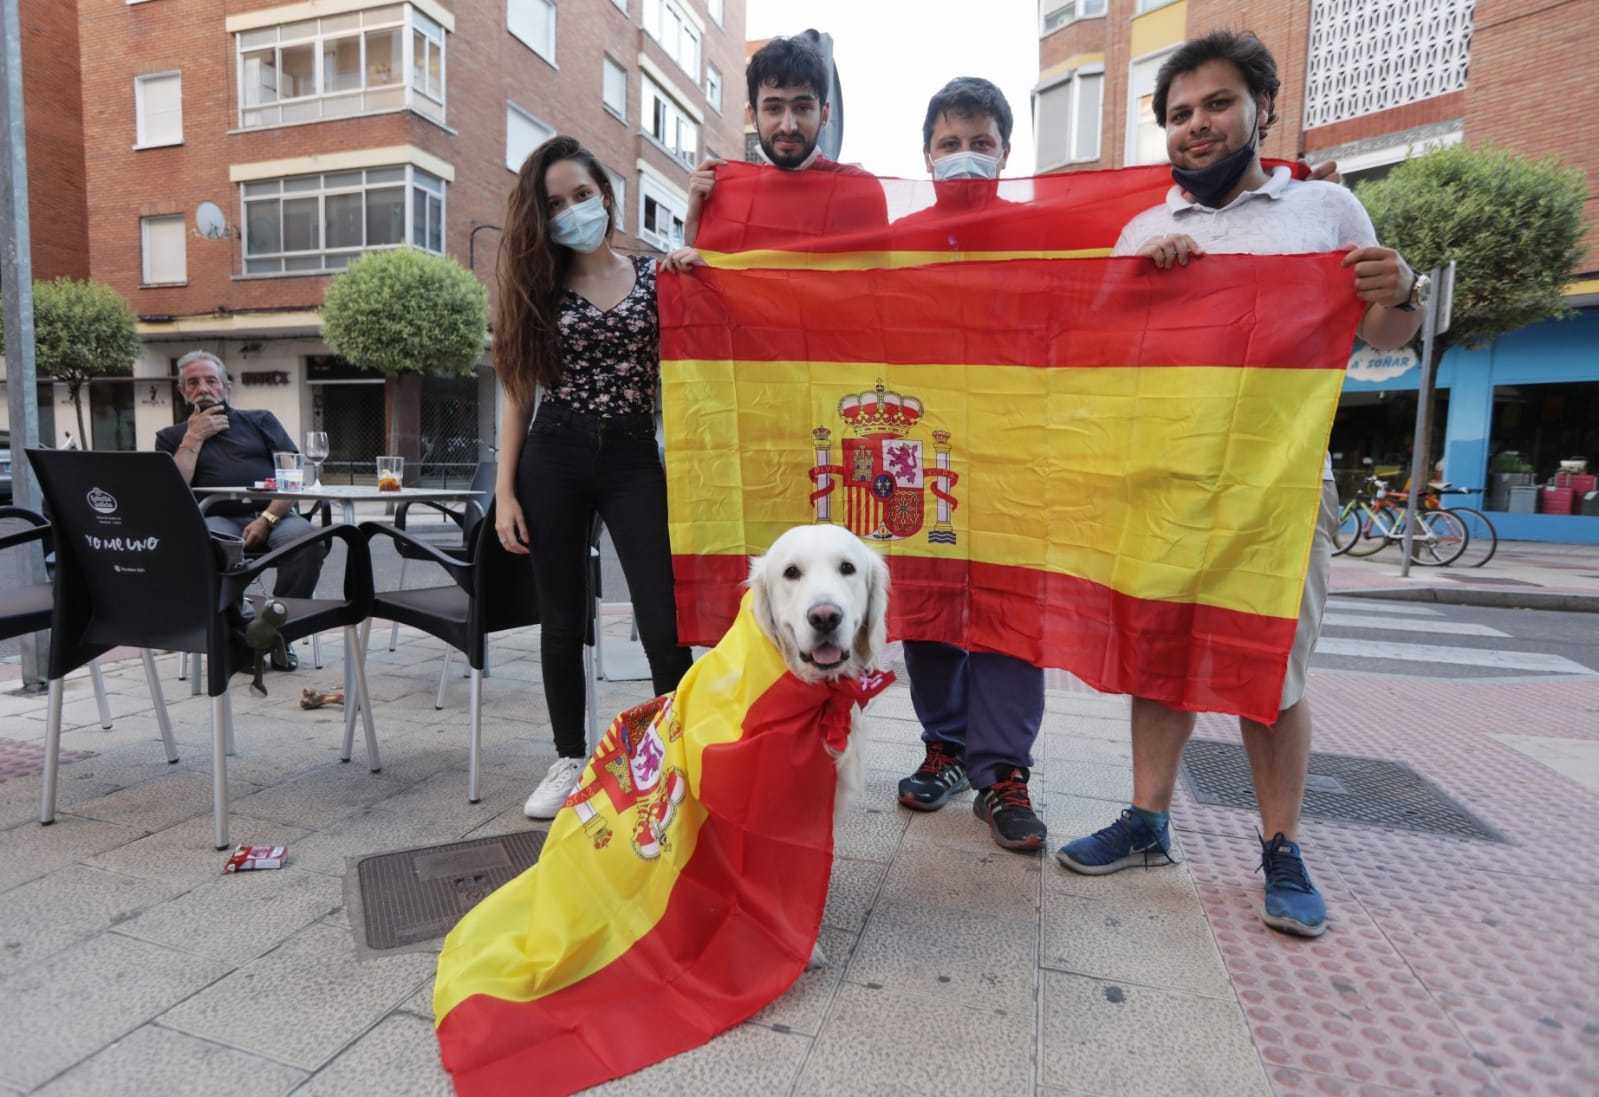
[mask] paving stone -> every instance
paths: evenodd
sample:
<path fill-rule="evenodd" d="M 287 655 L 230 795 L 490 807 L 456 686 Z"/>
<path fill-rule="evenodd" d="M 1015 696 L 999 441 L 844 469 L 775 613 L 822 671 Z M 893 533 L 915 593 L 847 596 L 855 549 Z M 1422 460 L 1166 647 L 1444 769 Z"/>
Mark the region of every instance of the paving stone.
<path fill-rule="evenodd" d="M 432 1024 L 408 1012 L 389 1015 L 337 1055 L 296 1092 L 297 1097 L 342 1097 L 357 1093 L 382 1094 L 386 1097 L 449 1097 L 454 1090 L 441 1062 Z"/>
<path fill-rule="evenodd" d="M 758 1024 L 743 1024 L 717 1036 L 707 1044 L 601 1086 L 578 1092 L 597 1097 L 659 1097 L 663 1094 L 693 1094 L 697 1097 L 747 1097 L 752 1094 L 788 1093 L 813 1042 L 806 1036 L 789 1032 L 780 1032 Z"/>
<path fill-rule="evenodd" d="M 227 966 L 194 954 L 166 948 L 114 933 L 105 933 L 0 982 L 0 1080 L 27 1090 L 44 1083 L 222 976 Z"/>
<path fill-rule="evenodd" d="M 147 1023 L 34 1092 L 39 1097 L 99 1097 L 114 1094 L 118 1097 L 167 1097 L 179 1093 L 226 1094 L 230 1097 L 272 1097 L 290 1092 L 308 1076 L 305 1071 Z"/>
<path fill-rule="evenodd" d="M 212 777 L 209 771 L 186 771 L 173 766 L 168 772 L 96 799 L 76 804 L 71 809 L 74 814 L 104 821 L 128 824 L 137 823 L 150 831 L 160 830 L 200 814 L 212 815 Z M 235 804 L 258 790 L 256 786 L 236 778 L 230 773 L 228 779 L 229 804 Z"/>
<path fill-rule="evenodd" d="M 856 985 L 852 979 L 840 988 L 825 1027 L 791 1092 L 797 1097 L 831 1097 L 838 1094 L 1025 1094 L 1032 1086 L 1034 1031 L 1030 1005 L 1020 1016 L 997 1007 L 974 1006 L 943 995 L 928 996 L 896 993 L 889 988 Z M 885 1032 L 903 1034 L 906 1038 L 884 1039 Z"/>
<path fill-rule="evenodd" d="M 437 962 L 431 953 L 405 953 L 357 963 L 349 935 L 323 925 L 309 926 L 269 953 L 259 957 L 162 1015 L 161 1024 L 247 1051 L 268 1055 L 310 1071 L 319 1068 L 408 996 Z"/>
<path fill-rule="evenodd" d="M 219 851 L 213 848 L 213 818 L 208 812 L 85 859 L 86 863 L 111 871 L 155 881 L 170 883 L 183 890 L 220 877 L 231 850 Z M 280 823 L 254 819 L 236 812 L 230 812 L 230 839 L 233 845 L 285 845 L 293 849 L 312 832 Z"/>
<path fill-rule="evenodd" d="M 819 935 L 819 942 L 827 961 L 822 967 L 804 972 L 787 992 L 753 1016 L 751 1022 L 773 1028 L 814 1036 L 819 1032 L 826 1014 L 842 981 L 859 937 L 853 932 L 830 928 L 824 925 Z"/>
<path fill-rule="evenodd" d="M 1250 1039 L 1248 1026 L 1238 1005 L 1230 999 L 1205 998 L 1164 989 L 1047 971 L 1043 973 L 1041 1038 L 1048 1053 L 1042 1059 L 1040 1082 L 1100 1094 L 1133 1095 L 1215 1095 L 1219 1097 L 1244 1097 L 1271 1094 L 1263 1066 Z"/>
<path fill-rule="evenodd" d="M 150 908 L 121 925 L 124 933 L 158 943 L 181 948 L 236 965 L 272 949 L 275 945 L 334 910 L 342 903 L 342 886 L 337 880 L 289 866 L 282 869 L 222 874 L 176 898 Z"/>
<path fill-rule="evenodd" d="M 1225 968 L 1211 938 L 1209 926 L 1198 903 L 1186 897 L 1160 900 L 1151 896 L 1123 899 L 1086 898 L 1075 894 L 1059 893 L 1044 908 L 1040 965 L 1049 969 L 1182 990 L 1218 998 L 1232 994 Z"/>
<path fill-rule="evenodd" d="M 835 856 L 831 870 L 828 896 L 823 921 L 824 925 L 857 933 L 864 927 L 867 916 L 878 894 L 886 867 L 879 863 Z"/>
<path fill-rule="evenodd" d="M 1026 1013 L 1034 996 L 1037 961 L 1037 923 L 1033 920 L 1008 920 L 987 914 L 953 908 L 928 906 L 886 894 L 875 906 L 845 976 L 850 982 L 880 985 L 895 994 L 916 995 L 960 1001 L 977 1008 L 1002 1009 L 1012 1013 Z"/>
<path fill-rule="evenodd" d="M 1130 766 L 1119 762 L 1107 763 L 1061 760 L 1042 772 L 1042 785 L 1049 792 L 1097 799 L 1119 805 L 1126 805 L 1132 797 L 1132 772 Z"/>
<path fill-rule="evenodd" d="M 176 885 L 139 879 L 81 865 L 70 865 L 6 892 L 0 908 L 0 977 L 8 976 L 161 904 L 180 890 Z"/>
<path fill-rule="evenodd" d="M 931 842 L 919 837 L 914 844 L 907 842 L 890 867 L 880 892 L 885 898 L 937 907 L 960 909 L 1004 919 L 1036 922 L 1038 913 L 1040 861 L 1037 857 L 1021 857 L 991 845 L 974 850 L 968 846 Z"/>
<path fill-rule="evenodd" d="M 343 765 L 335 762 L 318 768 L 289 781 L 233 800 L 232 807 L 248 816 L 313 829 L 321 829 L 366 807 L 404 791 L 404 786 L 369 772 L 364 765 Z"/>
<path fill-rule="evenodd" d="M 137 828 L 80 818 L 72 815 L 58 814 L 56 821 L 48 827 L 40 827 L 35 819 L 0 831 L 0 893 L 66 865 L 133 842 L 141 837 L 143 831 Z"/>

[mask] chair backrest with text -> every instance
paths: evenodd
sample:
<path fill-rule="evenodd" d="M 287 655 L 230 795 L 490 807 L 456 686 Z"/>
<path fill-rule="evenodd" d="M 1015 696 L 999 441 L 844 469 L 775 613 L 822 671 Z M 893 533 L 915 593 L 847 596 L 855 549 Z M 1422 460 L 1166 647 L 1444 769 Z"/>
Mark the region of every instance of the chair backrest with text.
<path fill-rule="evenodd" d="M 55 679 L 116 645 L 191 651 L 212 651 L 210 632 L 226 628 L 219 610 L 217 570 L 208 531 L 190 490 L 170 455 L 158 452 L 27 450 L 55 529 L 57 599 L 52 621 L 50 677 Z"/>

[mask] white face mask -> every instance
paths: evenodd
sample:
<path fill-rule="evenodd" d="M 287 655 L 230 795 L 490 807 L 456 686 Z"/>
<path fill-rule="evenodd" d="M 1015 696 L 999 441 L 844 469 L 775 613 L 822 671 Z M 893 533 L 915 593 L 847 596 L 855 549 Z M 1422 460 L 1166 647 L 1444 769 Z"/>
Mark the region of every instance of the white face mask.
<path fill-rule="evenodd" d="M 609 226 L 609 218 L 601 195 L 567 207 L 549 220 L 550 237 L 554 242 L 581 253 L 590 253 L 596 250 L 604 240 Z"/>
<path fill-rule="evenodd" d="M 995 179 L 999 175 L 999 158 L 969 150 L 949 154 L 932 162 L 934 180 L 967 179 Z"/>

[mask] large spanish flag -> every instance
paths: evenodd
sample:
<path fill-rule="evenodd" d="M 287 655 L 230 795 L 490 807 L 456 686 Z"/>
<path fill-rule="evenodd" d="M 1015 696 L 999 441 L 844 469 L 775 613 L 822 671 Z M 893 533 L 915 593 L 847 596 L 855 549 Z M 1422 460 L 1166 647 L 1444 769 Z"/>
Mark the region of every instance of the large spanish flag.
<path fill-rule="evenodd" d="M 1312 540 L 1326 443 L 1361 305 L 1340 255 L 1208 256 L 1166 272 L 1141 259 L 1104 257 L 1128 216 L 1159 201 L 1148 168 L 946 188 L 879 179 L 895 222 L 830 237 L 793 212 L 810 186 L 823 224 L 841 207 L 835 179 L 746 168 L 719 182 L 701 238 L 712 266 L 659 280 L 670 522 L 682 639 L 713 644 L 731 622 L 746 558 L 795 523 L 839 522 L 882 547 L 894 576 L 890 629 L 897 638 L 941 640 L 1069 670 L 1103 691 L 1139 694 L 1181 709 L 1230 712 L 1274 722 Z"/>
<path fill-rule="evenodd" d="M 556 818 L 537 864 L 478 904 L 447 936 L 439 961 L 433 1000 L 442 1059 L 462 1097 L 569 1093 L 627 1073 L 700 1044 L 747 1018 L 787 990 L 805 967 L 820 926 L 831 866 L 835 769 L 823 743 L 841 749 L 849 734 L 850 709 L 887 684 L 887 679 L 809 686 L 787 673 L 776 649 L 757 628 L 747 602 L 721 644 L 694 664 L 675 693 L 617 717 L 587 764 L 576 791 Z"/>

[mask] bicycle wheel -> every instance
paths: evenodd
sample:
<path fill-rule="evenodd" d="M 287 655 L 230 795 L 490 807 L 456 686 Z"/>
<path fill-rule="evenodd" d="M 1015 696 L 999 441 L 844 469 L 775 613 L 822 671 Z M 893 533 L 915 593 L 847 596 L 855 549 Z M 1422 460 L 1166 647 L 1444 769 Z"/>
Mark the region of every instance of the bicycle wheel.
<path fill-rule="evenodd" d="M 1362 518 L 1359 512 L 1359 500 L 1352 500 L 1341 508 L 1337 527 L 1333 532 L 1333 544 L 1332 555 L 1337 556 L 1348 552 L 1360 535 L 1362 528 Z"/>
<path fill-rule="evenodd" d="M 1395 526 L 1395 520 L 1390 512 L 1374 510 L 1369 504 L 1363 502 L 1358 505 L 1356 512 L 1359 522 L 1359 536 L 1351 541 L 1347 554 L 1353 557 L 1367 557 L 1379 551 L 1388 543 L 1388 536 Z"/>
<path fill-rule="evenodd" d="M 1412 562 L 1426 566 L 1445 566 L 1455 561 L 1467 548 L 1469 536 L 1464 523 L 1448 511 L 1423 512 L 1417 531 L 1413 537 L 1411 552 Z"/>
<path fill-rule="evenodd" d="M 1497 534 L 1490 520 L 1481 512 L 1473 508 L 1463 507 L 1452 507 L 1445 510 L 1462 522 L 1468 532 L 1468 542 L 1465 552 L 1454 561 L 1459 567 L 1481 567 L 1494 557 L 1497 546 Z"/>

